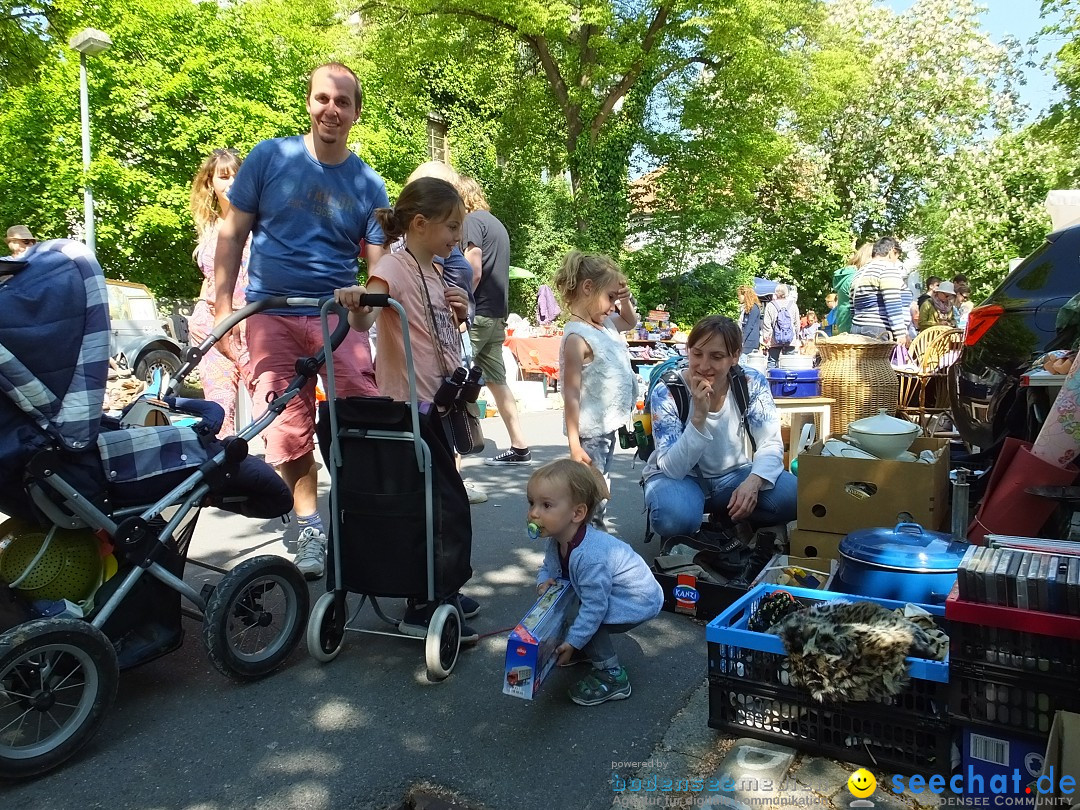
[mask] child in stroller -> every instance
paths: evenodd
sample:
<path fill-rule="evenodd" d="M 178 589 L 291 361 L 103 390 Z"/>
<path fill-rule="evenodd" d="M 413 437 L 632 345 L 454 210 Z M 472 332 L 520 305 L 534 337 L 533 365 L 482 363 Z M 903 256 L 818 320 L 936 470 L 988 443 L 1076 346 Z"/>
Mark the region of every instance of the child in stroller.
<path fill-rule="evenodd" d="M 54 768 L 78 751 L 93 736 L 115 696 L 119 672 L 176 649 L 182 642 L 181 614 L 203 620 L 203 638 L 214 666 L 236 680 L 251 680 L 269 673 L 284 662 L 302 636 L 310 599 L 305 581 L 291 562 L 271 555 L 250 558 L 228 572 L 207 565 L 224 577 L 198 592 L 183 580 L 188 548 L 201 506 L 212 505 L 252 517 L 271 518 L 286 514 L 292 507 L 290 492 L 267 464 L 247 454 L 247 442 L 281 411 L 272 406 L 267 415 L 224 443 L 215 439 L 221 413 L 205 413 L 197 426 L 125 427 L 101 413 L 108 367 L 109 325 L 105 281 L 93 254 L 78 242 L 58 240 L 37 245 L 17 261 L 0 260 L 0 307 L 5 314 L 0 326 L 0 509 L 9 518 L 0 529 L 0 588 L 9 627 L 0 626 L 0 778 L 26 778 Z M 67 566 L 64 549 L 89 545 L 100 558 L 115 557 L 119 569 L 84 602 L 85 617 L 34 618 L 27 604 L 50 568 Z M 185 374 L 216 337 L 210 336 L 202 347 L 190 349 Z M 195 605 L 197 612 L 182 611 L 180 596 Z"/>

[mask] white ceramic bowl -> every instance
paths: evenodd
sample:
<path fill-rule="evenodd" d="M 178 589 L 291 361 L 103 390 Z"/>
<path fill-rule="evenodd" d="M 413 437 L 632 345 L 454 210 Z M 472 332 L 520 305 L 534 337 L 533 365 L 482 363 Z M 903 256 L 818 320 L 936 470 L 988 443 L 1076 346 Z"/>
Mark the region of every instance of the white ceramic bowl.
<path fill-rule="evenodd" d="M 921 431 L 917 424 L 887 415 L 886 409 L 881 409 L 878 415 L 854 421 L 848 427 L 847 437 L 860 447 L 883 459 L 895 459 L 908 450 Z"/>
<path fill-rule="evenodd" d="M 865 433 L 849 428 L 849 433 L 845 438 L 881 459 L 895 459 L 908 450 L 916 437 L 917 431 L 904 434 L 883 434 Z"/>

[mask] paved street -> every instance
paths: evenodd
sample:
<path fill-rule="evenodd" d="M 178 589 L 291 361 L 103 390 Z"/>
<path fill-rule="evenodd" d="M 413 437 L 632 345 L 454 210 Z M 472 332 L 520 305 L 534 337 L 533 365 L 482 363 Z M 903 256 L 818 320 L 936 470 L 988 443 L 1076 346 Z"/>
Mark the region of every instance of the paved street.
<path fill-rule="evenodd" d="M 494 633 L 463 654 L 451 678 L 437 685 L 425 680 L 422 644 L 408 639 L 350 635 L 341 656 L 325 666 L 312 660 L 301 645 L 284 669 L 256 684 L 237 685 L 220 676 L 207 661 L 199 624 L 185 619 L 188 634 L 183 649 L 122 676 L 118 701 L 93 741 L 67 766 L 34 782 L 0 788 L 6 806 L 23 809 L 82 808 L 385 808 L 398 806 L 409 787 L 422 783 L 447 788 L 471 804 L 491 808 L 611 808 L 613 768 L 626 776 L 640 769 L 625 764 L 645 761 L 705 678 L 704 626 L 666 613 L 616 642 L 633 682 L 633 698 L 588 709 L 571 704 L 564 691 L 581 672 L 554 672 L 539 699 L 532 703 L 500 694 L 506 632 L 533 602 L 532 582 L 541 552 L 525 535 L 525 485 L 530 471 L 489 468 L 476 458 L 465 461 L 466 477 L 486 488 L 491 500 L 474 508 L 473 580 L 464 590 L 484 603 L 474 624 L 481 633 Z M 206 511 L 193 541 L 192 555 L 226 567 L 254 554 L 282 552 L 280 525 Z M 620 534 L 645 555 L 638 469 L 631 469 L 631 453 L 623 450 L 617 460 L 611 514 Z M 565 454 L 560 410 L 522 414 L 539 462 Z M 490 450 L 508 446 L 501 419 L 484 420 Z M 692 717 L 687 727 L 705 729 L 706 713 L 699 703 L 697 725 Z M 324 590 L 321 582 L 312 584 L 313 599 Z M 366 609 L 367 626 L 380 624 Z"/>

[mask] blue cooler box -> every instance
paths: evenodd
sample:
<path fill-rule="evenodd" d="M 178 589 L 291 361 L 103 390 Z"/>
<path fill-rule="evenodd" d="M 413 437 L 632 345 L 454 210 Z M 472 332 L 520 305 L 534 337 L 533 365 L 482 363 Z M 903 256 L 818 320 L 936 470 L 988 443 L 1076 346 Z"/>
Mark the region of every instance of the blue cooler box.
<path fill-rule="evenodd" d="M 769 369 L 768 377 L 773 397 L 803 398 L 820 396 L 819 369 L 796 370 L 780 369 Z"/>

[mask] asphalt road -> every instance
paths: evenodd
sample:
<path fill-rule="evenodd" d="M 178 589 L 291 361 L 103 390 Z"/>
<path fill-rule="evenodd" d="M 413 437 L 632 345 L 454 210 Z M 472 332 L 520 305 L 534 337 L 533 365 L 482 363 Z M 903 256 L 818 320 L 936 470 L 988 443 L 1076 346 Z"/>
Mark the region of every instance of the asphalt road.
<path fill-rule="evenodd" d="M 187 639 L 179 651 L 121 676 L 119 697 L 99 732 L 78 756 L 56 771 L 29 783 L 0 784 L 3 806 L 23 810 L 51 808 L 179 808 L 205 810 L 244 808 L 386 808 L 398 805 L 408 788 L 421 782 L 446 788 L 479 807 L 521 810 L 558 807 L 610 809 L 612 771 L 631 772 L 626 763 L 645 761 L 706 673 L 704 626 L 667 613 L 615 642 L 634 687 L 631 699 L 589 708 L 572 705 L 565 691 L 582 670 L 556 670 L 535 702 L 523 701 L 500 693 L 507 632 L 531 606 L 541 546 L 527 539 L 525 485 L 530 471 L 485 467 L 477 456 L 465 461 L 465 477 L 485 487 L 491 500 L 474 508 L 473 578 L 464 591 L 483 603 L 483 612 L 471 622 L 481 633 L 496 633 L 462 655 L 451 677 L 440 684 L 426 681 L 422 645 L 415 640 L 350 634 L 339 658 L 326 665 L 310 659 L 302 643 L 284 667 L 262 682 L 239 686 L 220 675 L 207 660 L 199 623 L 186 619 Z M 255 553 L 283 553 L 281 526 L 208 511 L 201 516 L 191 555 L 227 567 Z M 631 469 L 631 451 L 620 451 L 613 472 L 615 493 L 608 511 L 621 535 L 648 558 L 655 546 L 645 546 L 639 466 Z M 523 424 L 539 462 L 566 454 L 560 410 L 523 414 Z M 484 420 L 490 455 L 508 445 L 501 419 Z M 364 610 L 366 626 L 381 625 L 368 608 Z M 313 601 L 326 587 L 321 581 L 311 585 Z M 322 493 L 324 515 L 328 486 L 324 471 Z"/>

